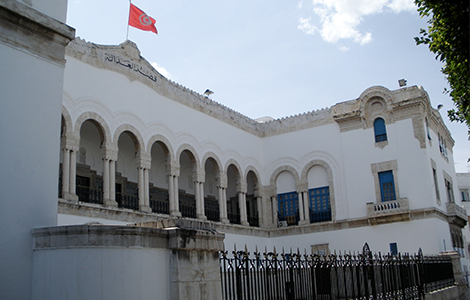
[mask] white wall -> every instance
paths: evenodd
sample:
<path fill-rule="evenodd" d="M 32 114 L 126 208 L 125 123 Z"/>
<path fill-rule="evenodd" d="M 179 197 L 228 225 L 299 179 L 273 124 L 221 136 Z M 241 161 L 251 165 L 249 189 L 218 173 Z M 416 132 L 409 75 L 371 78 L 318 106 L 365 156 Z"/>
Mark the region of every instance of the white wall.
<path fill-rule="evenodd" d="M 0 283 L 0 294 L 3 299 L 29 299 L 31 291 L 32 243 L 31 229 L 39 227 L 56 225 L 57 215 L 57 203 L 58 169 L 60 138 L 60 124 L 63 68 L 57 65 L 0 43 L 0 89 L 1 93 L 0 112 L 0 191 L 0 224 L 3 232 L 0 236 Z"/>
<path fill-rule="evenodd" d="M 169 266 L 170 252 L 166 249 L 113 248 L 112 248 L 77 248 L 73 249 L 38 250 L 34 252 L 33 295 L 31 299 L 38 300 L 60 299 L 77 300 L 83 299 L 92 300 L 105 300 L 134 299 L 138 300 L 155 299 L 170 299 L 170 281 Z"/>

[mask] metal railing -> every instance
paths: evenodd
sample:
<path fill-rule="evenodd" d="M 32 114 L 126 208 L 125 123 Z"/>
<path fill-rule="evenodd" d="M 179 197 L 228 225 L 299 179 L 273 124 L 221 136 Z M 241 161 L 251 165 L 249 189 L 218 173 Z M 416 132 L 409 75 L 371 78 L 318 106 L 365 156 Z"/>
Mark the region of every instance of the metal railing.
<path fill-rule="evenodd" d="M 256 251 L 252 255 L 247 251 L 232 251 L 232 257 L 228 257 L 228 251 L 220 251 L 220 266 L 223 298 L 227 300 L 232 299 L 249 299 L 253 300 L 262 299 L 271 300 L 318 299 L 419 299 L 425 293 L 446 287 L 454 285 L 452 262 L 449 257 L 441 256 L 424 257 L 421 250 L 415 255 L 404 254 L 390 255 L 372 254 L 366 242 L 362 254 L 353 254 L 311 255 L 296 253 L 286 253 L 266 252 L 262 254 Z"/>

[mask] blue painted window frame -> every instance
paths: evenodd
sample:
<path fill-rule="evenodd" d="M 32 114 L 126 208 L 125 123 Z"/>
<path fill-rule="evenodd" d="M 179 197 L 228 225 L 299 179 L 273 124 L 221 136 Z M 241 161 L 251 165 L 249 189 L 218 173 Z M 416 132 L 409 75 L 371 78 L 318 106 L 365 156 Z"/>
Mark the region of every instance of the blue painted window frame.
<path fill-rule="evenodd" d="M 331 206 L 330 199 L 329 186 L 319 187 L 320 188 L 309 189 L 309 202 L 310 212 L 309 210 L 310 223 L 322 222 L 327 221 L 331 221 Z"/>
<path fill-rule="evenodd" d="M 277 195 L 278 205 L 278 215 L 279 221 L 287 221 L 288 225 L 294 225 L 298 224 L 299 218 L 299 211 L 298 192 L 290 192 Z"/>
<path fill-rule="evenodd" d="M 385 123 L 384 119 L 380 118 L 376 118 L 373 124 L 374 128 L 375 140 L 376 143 L 381 142 L 387 141 L 387 136 Z"/>
<path fill-rule="evenodd" d="M 394 182 L 393 171 L 388 171 L 380 172 L 378 173 L 380 185 L 381 197 L 382 202 L 391 201 L 397 200 L 396 199 L 395 187 Z"/>

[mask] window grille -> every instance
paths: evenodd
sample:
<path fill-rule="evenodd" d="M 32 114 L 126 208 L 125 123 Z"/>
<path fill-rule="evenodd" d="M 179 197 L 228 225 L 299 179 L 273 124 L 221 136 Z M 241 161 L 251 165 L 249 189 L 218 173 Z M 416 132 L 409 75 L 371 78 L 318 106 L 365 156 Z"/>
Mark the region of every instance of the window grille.
<path fill-rule="evenodd" d="M 331 221 L 331 208 L 330 199 L 329 188 L 328 186 L 322 187 L 309 190 L 310 219 L 311 223 L 327 221 Z"/>

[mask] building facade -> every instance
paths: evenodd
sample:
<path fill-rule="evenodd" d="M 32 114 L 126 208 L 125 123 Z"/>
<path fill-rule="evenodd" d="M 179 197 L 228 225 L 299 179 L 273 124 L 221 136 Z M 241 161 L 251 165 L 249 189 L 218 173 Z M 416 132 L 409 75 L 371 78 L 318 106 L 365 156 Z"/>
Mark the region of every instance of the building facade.
<path fill-rule="evenodd" d="M 65 72 L 62 129 L 61 180 L 59 198 L 59 224 L 66 225 L 95 221 L 107 224 L 121 224 L 170 218 L 186 218 L 214 222 L 225 235 L 226 247 L 241 243 L 253 246 L 293 246 L 310 249 L 359 249 L 366 240 L 376 250 L 415 252 L 420 247 L 431 254 L 455 248 L 465 257 L 462 229 L 468 220 L 459 200 L 452 154 L 453 140 L 438 111 L 431 107 L 427 93 L 420 87 L 408 87 L 393 91 L 383 87 L 372 87 L 364 91 L 357 99 L 337 104 L 331 107 L 277 120 L 259 121 L 253 120 L 163 77 L 143 58 L 135 45 L 129 41 L 117 46 L 101 46 L 78 39 L 67 46 L 67 64 Z"/>

